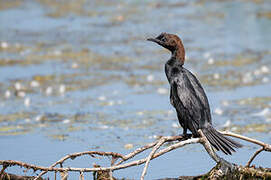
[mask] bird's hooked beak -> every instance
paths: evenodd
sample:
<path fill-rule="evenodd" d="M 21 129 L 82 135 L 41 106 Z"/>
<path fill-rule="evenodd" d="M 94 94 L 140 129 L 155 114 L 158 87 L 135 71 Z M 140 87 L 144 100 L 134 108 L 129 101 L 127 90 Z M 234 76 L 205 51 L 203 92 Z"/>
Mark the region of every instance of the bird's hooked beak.
<path fill-rule="evenodd" d="M 150 41 L 158 43 L 160 40 L 159 40 L 155 38 L 148 38 L 147 41 Z"/>
<path fill-rule="evenodd" d="M 156 43 L 162 46 L 164 46 L 164 42 L 157 38 L 148 38 L 147 41 L 151 41 Z"/>
<path fill-rule="evenodd" d="M 146 40 L 154 42 L 165 48 L 170 50 L 168 45 L 166 41 L 165 40 L 165 36 L 167 36 L 167 34 L 166 33 L 162 33 L 155 38 L 149 38 Z"/>

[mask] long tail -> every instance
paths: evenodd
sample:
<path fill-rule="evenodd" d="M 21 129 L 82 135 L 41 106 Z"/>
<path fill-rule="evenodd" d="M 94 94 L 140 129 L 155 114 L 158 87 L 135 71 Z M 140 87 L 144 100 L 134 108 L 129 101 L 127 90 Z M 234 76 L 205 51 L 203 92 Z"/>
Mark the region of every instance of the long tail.
<path fill-rule="evenodd" d="M 206 137 L 210 143 L 215 149 L 219 151 L 220 150 L 227 155 L 230 154 L 231 156 L 232 152 L 235 152 L 235 149 L 233 148 L 238 148 L 242 147 L 242 144 L 239 143 L 227 137 L 226 137 L 222 134 L 215 130 L 212 126 L 208 126 L 207 128 L 203 128 L 202 131 L 203 133 Z"/>

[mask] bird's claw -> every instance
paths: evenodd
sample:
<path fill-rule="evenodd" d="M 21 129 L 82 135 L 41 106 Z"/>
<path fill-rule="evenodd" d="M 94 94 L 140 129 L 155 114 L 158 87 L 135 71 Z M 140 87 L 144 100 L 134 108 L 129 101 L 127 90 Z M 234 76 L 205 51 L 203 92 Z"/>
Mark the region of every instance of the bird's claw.
<path fill-rule="evenodd" d="M 181 135 L 181 140 L 186 140 L 191 138 L 192 136 L 192 134 L 181 134 L 180 137 Z"/>

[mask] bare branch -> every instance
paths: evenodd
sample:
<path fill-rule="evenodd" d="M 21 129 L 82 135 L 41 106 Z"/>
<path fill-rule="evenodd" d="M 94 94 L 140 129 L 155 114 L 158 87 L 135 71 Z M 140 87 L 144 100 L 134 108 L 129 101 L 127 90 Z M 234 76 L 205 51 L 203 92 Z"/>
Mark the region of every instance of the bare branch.
<path fill-rule="evenodd" d="M 134 161 L 121 165 L 117 165 L 110 167 L 106 167 L 86 168 L 75 168 L 71 167 L 61 168 L 49 167 L 37 166 L 18 161 L 8 160 L 0 160 L 0 165 L 15 166 L 19 166 L 24 167 L 28 169 L 38 170 L 47 171 L 63 172 L 65 171 L 84 172 L 104 171 L 113 170 L 123 169 L 129 167 L 139 165 L 145 163 L 147 160 L 147 158 L 145 158 L 138 160 Z M 177 148 L 184 146 L 188 144 L 197 143 L 199 143 L 199 138 L 194 138 L 179 142 L 170 146 L 166 148 L 165 148 L 157 153 L 155 153 L 151 159 L 157 158 L 158 157 Z M 167 137 L 164 138 L 168 139 L 171 139 L 170 135 L 168 138 Z"/>
<path fill-rule="evenodd" d="M 2 179 L 2 177 L 4 174 L 5 169 L 9 166 L 4 166 L 4 164 L 0 173 L 0 179 Z"/>
<path fill-rule="evenodd" d="M 269 144 L 264 143 L 258 140 L 254 139 L 244 136 L 234 133 L 225 131 L 223 132 L 219 132 L 225 135 L 230 136 L 244 140 L 255 144 L 259 145 L 263 147 L 265 151 L 271 151 L 271 145 Z"/>
<path fill-rule="evenodd" d="M 143 180 L 147 172 L 148 167 L 151 160 L 156 158 L 164 154 L 173 150 L 184 146 L 188 144 L 197 143 L 201 143 L 204 147 L 212 159 L 218 163 L 221 162 L 227 166 L 232 166 L 232 164 L 219 157 L 215 152 L 210 144 L 204 135 L 201 130 L 199 130 L 200 138 L 193 138 L 185 140 L 182 136 L 165 136 L 154 142 L 146 145 L 142 147 L 138 148 L 134 151 L 126 155 L 121 154 L 112 152 L 88 151 L 70 154 L 65 156 L 53 164 L 49 167 L 38 166 L 18 161 L 8 160 L 0 160 L 0 163 L 3 167 L 0 174 L 3 174 L 5 169 L 10 166 L 19 166 L 23 167 L 27 169 L 33 169 L 34 171 L 38 170 L 43 171 L 35 178 L 37 179 L 46 173 L 50 171 L 57 173 L 62 171 L 63 179 L 67 178 L 68 172 L 72 171 L 81 173 L 79 178 L 84 179 L 83 172 L 97 172 L 106 171 L 110 173 L 111 180 L 113 178 L 112 173 L 114 170 L 123 169 L 128 167 L 135 166 L 145 163 L 145 165 L 141 175 L 141 179 Z M 67 167 L 63 167 L 64 162 L 69 159 L 74 159 L 78 157 L 85 155 L 89 155 L 95 158 L 96 155 L 101 156 L 111 156 L 111 167 L 103 167 L 95 166 L 92 168 L 81 168 Z M 222 132 L 222 134 L 238 138 L 258 145 L 262 146 L 262 148 L 256 151 L 250 159 L 247 164 L 249 167 L 251 163 L 258 154 L 263 151 L 271 151 L 271 145 L 263 143 L 263 142 L 250 138 L 237 134 L 229 132 Z M 124 163 L 126 161 L 133 158 L 138 154 L 152 147 L 152 150 L 148 156 L 144 158 L 130 162 Z M 176 141 L 178 140 L 182 140 L 162 149 L 159 152 L 158 150 L 162 145 L 168 142 Z M 114 164 L 119 158 L 121 160 Z M 55 167 L 59 164 L 59 168 Z"/>
<path fill-rule="evenodd" d="M 61 178 L 61 180 L 67 180 L 68 178 L 68 171 L 63 171 L 65 172 L 60 172 Z"/>
<path fill-rule="evenodd" d="M 250 167 L 251 162 L 252 162 L 257 155 L 261 152 L 265 150 L 264 149 L 262 146 L 261 148 L 257 150 L 254 154 L 249 160 L 246 165 L 246 167 Z"/>
<path fill-rule="evenodd" d="M 154 147 L 157 143 L 157 141 L 152 143 L 151 143 L 139 148 L 132 152 L 124 156 L 125 157 L 116 164 L 117 165 L 118 165 L 124 162 L 125 161 L 126 161 L 132 158 L 138 154 L 150 148 Z"/>
<path fill-rule="evenodd" d="M 82 172 L 80 172 L 80 180 L 84 180 L 84 173 Z"/>
<path fill-rule="evenodd" d="M 92 151 L 86 151 L 84 152 L 80 152 L 67 155 L 56 162 L 49 167 L 50 168 L 52 168 L 59 164 L 62 165 L 64 162 L 65 161 L 69 159 L 75 159 L 77 157 L 85 155 L 89 155 L 93 157 L 95 157 L 92 155 L 107 156 L 112 156 L 112 158 L 120 158 L 124 159 L 124 156 L 118 153 L 112 152 L 108 152 Z M 49 171 L 43 171 L 33 180 L 37 180 L 40 177 L 48 172 Z"/>
<path fill-rule="evenodd" d="M 199 133 L 202 138 L 200 140 L 201 144 L 203 145 L 205 149 L 215 162 L 219 163 L 220 161 L 220 157 L 218 157 L 216 153 L 214 151 L 209 142 L 203 133 L 201 129 L 197 131 L 199 132 Z"/>
<path fill-rule="evenodd" d="M 8 166 L 3 165 L 3 168 L 1 169 L 0 176 L 1 178 L 2 172 L 3 174 L 5 170 Z"/>
<path fill-rule="evenodd" d="M 271 152 L 271 145 L 269 144 L 264 143 L 258 140 L 254 139 L 244 136 L 234 133 L 230 132 L 220 132 L 225 135 L 230 136 L 244 140 L 261 146 L 263 147 L 261 148 L 255 152 L 251 158 L 249 160 L 246 165 L 246 167 L 249 167 L 250 165 L 257 155 L 263 151 L 267 151 Z"/>
<path fill-rule="evenodd" d="M 198 130 L 198 131 L 201 137 L 200 139 L 200 143 L 202 144 L 209 155 L 216 163 L 221 163 L 227 167 L 232 167 L 232 164 L 224 159 L 218 156 L 213 149 L 211 145 L 203 133 L 201 129 Z"/>
<path fill-rule="evenodd" d="M 146 174 L 149 163 L 155 152 L 165 143 L 166 139 L 162 137 L 158 142 L 153 148 L 153 149 L 149 155 L 146 161 L 145 166 L 142 173 L 141 178 L 141 180 L 144 180 L 144 177 Z"/>
<path fill-rule="evenodd" d="M 0 179 L 3 180 L 32 180 L 36 177 L 32 176 L 17 175 L 14 174 L 8 173 L 7 173 L 4 172 L 2 175 L 2 177 Z M 44 180 L 43 178 L 39 178 L 38 180 Z"/>
<path fill-rule="evenodd" d="M 152 143 L 150 143 L 144 146 L 139 148 L 132 152 L 124 156 L 123 156 L 122 160 L 121 160 L 115 165 L 118 165 L 132 158 L 138 154 L 146 150 L 155 146 L 159 141 L 158 139 L 157 141 L 156 141 Z M 167 136 L 166 141 L 164 142 L 169 142 L 173 141 L 182 140 L 183 138 L 183 136 Z"/>

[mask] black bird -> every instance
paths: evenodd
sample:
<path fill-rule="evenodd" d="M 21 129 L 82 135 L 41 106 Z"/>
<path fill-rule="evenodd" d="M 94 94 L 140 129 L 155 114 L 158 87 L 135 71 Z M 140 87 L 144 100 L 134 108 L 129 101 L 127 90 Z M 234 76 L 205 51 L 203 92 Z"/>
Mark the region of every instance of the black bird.
<path fill-rule="evenodd" d="M 201 129 L 203 133 L 206 137 L 210 143 L 216 150 L 220 150 L 226 154 L 231 154 L 231 152 L 235 152 L 235 148 L 239 148 L 243 146 L 241 144 L 223 135 L 213 128 L 211 116 L 210 109 L 207 97 L 199 81 L 190 71 L 183 67 L 185 59 L 185 50 L 181 40 L 177 35 L 165 33 L 161 33 L 157 38 L 150 38 L 146 40 L 152 41 L 167 49 L 171 52 L 171 57 L 165 65 L 165 71 L 168 81 L 170 85 L 170 101 L 172 105 L 176 110 L 178 119 L 180 124 L 183 128 L 183 135 L 187 137 L 187 129 L 189 129 L 194 137 L 198 137 L 199 135 L 198 130 Z"/>

